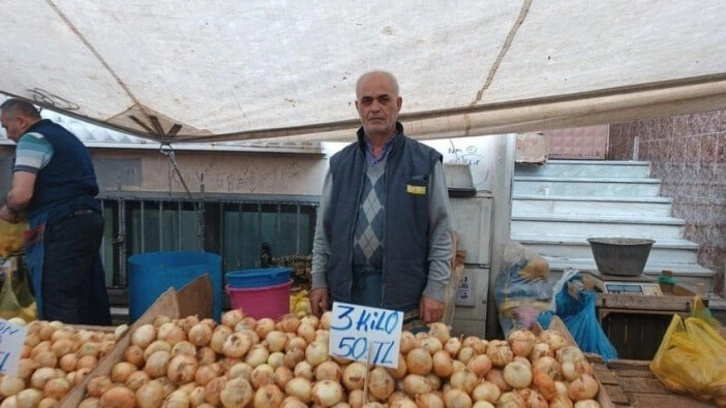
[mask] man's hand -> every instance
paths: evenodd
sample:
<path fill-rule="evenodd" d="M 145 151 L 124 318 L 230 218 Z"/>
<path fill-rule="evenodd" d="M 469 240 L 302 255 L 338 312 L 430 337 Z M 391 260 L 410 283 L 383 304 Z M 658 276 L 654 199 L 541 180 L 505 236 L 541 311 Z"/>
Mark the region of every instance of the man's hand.
<path fill-rule="evenodd" d="M 7 222 L 14 224 L 18 223 L 19 221 L 17 214 L 11 210 L 5 205 L 0 208 L 0 218 Z"/>
<path fill-rule="evenodd" d="M 321 317 L 324 312 L 328 310 L 329 306 L 329 293 L 327 287 L 312 289 L 309 296 L 312 310 L 313 314 L 317 317 Z"/>
<path fill-rule="evenodd" d="M 444 303 L 434 299 L 426 296 L 422 296 L 420 303 L 420 315 L 423 322 L 427 324 L 438 321 L 443 317 L 444 307 Z"/>

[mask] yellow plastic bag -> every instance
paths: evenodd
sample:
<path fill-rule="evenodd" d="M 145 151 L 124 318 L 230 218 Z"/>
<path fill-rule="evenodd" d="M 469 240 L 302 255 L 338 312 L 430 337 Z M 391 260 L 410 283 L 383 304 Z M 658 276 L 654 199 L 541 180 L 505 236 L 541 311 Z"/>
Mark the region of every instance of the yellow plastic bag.
<path fill-rule="evenodd" d="M 21 311 L 19 317 L 23 318 L 27 323 L 37 319 L 37 305 L 30 288 L 31 285 L 27 268 L 23 262 L 18 262 L 18 264 L 14 270 L 12 282 L 12 288 L 16 298 L 21 307 Z"/>
<path fill-rule="evenodd" d="M 4 280 L 0 294 L 0 317 L 6 320 L 16 317 L 20 317 L 22 310 L 22 308 L 15 295 L 12 288 L 12 272 L 8 270 L 8 273 L 5 273 Z"/>
<path fill-rule="evenodd" d="M 23 234 L 28 228 L 28 223 L 24 222 L 13 224 L 0 219 L 0 259 L 4 259 L 10 256 L 21 252 L 24 242 L 24 238 Z"/>
<path fill-rule="evenodd" d="M 651 372 L 671 391 L 682 394 L 690 394 L 700 400 L 714 400 L 718 406 L 726 406 L 726 341 L 708 321 L 697 317 L 689 317 L 685 319 L 675 314 L 666 332 L 659 348 L 650 365 Z"/>
<path fill-rule="evenodd" d="M 701 297 L 697 295 L 694 300 L 694 305 L 692 309 L 691 316 L 701 319 L 705 321 L 710 325 L 717 330 L 723 326 L 717 319 L 713 318 L 711 311 L 705 306 Z"/>

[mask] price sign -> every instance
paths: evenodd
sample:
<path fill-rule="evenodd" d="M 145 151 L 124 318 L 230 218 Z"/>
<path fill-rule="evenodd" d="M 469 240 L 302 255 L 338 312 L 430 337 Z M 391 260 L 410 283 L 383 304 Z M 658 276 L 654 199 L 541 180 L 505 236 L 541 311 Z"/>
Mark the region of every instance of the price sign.
<path fill-rule="evenodd" d="M 337 302 L 334 302 L 332 312 L 329 341 L 329 351 L 331 355 L 363 362 L 386 367 L 397 368 L 400 349 L 400 343 L 403 319 L 403 312 Z"/>
<path fill-rule="evenodd" d="M 0 373 L 7 375 L 17 376 L 18 370 L 18 366 L 26 334 L 26 330 L 22 327 L 11 324 L 0 318 Z"/>

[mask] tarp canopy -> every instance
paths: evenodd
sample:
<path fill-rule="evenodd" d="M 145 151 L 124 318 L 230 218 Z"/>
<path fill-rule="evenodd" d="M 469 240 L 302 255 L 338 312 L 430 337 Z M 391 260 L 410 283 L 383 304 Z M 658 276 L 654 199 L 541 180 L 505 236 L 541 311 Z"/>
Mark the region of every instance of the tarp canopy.
<path fill-rule="evenodd" d="M 219 141 L 276 138 L 280 140 L 349 140 L 359 124 L 355 110 L 355 83 L 359 75 L 371 69 L 389 70 L 398 77 L 404 102 L 401 118 L 409 133 L 420 139 L 531 131 L 597 124 L 726 108 L 726 2 L 722 0 L 557 0 L 363 1 L 85 0 L 5 0 L 0 3 L 0 31 L 2 38 L 0 65 L 0 93 L 27 98 L 53 110 L 158 141 Z"/>

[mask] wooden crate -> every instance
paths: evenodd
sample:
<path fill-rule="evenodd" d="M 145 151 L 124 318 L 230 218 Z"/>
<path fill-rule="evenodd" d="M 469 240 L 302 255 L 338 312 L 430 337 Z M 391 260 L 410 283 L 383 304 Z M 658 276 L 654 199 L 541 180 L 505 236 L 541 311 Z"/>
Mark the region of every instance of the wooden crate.
<path fill-rule="evenodd" d="M 82 382 L 73 388 L 59 404 L 59 408 L 76 408 L 84 398 L 87 384 L 93 378 L 110 374 L 111 370 L 116 363 L 122 361 L 124 353 L 131 341 L 131 335 L 139 326 L 150 323 L 158 316 L 165 315 L 173 319 L 194 315 L 198 315 L 200 319 L 212 317 L 213 306 L 212 301 L 213 297 L 212 284 L 208 276 L 204 275 L 196 279 L 178 291 L 170 288 L 157 299 L 137 321 L 133 323 L 122 337 L 118 339 L 112 351 L 101 360 L 98 364 L 85 378 Z"/>
<path fill-rule="evenodd" d="M 650 361 L 638 360 L 612 360 L 606 364 L 599 362 L 593 362 L 596 377 L 601 385 L 606 391 L 614 407 L 625 407 L 642 408 L 646 407 L 661 408 L 714 408 L 713 404 L 699 401 L 687 396 L 682 396 L 668 391 L 664 386 L 651 372 L 649 367 Z"/>
<path fill-rule="evenodd" d="M 664 296 L 650 296 L 623 294 L 612 294 L 598 293 L 596 304 L 599 321 L 605 333 L 617 351 L 620 359 L 649 360 L 653 358 L 669 325 L 674 314 L 679 314 L 684 317 L 689 316 L 692 310 L 695 293 L 679 285 L 660 284 Z"/>

